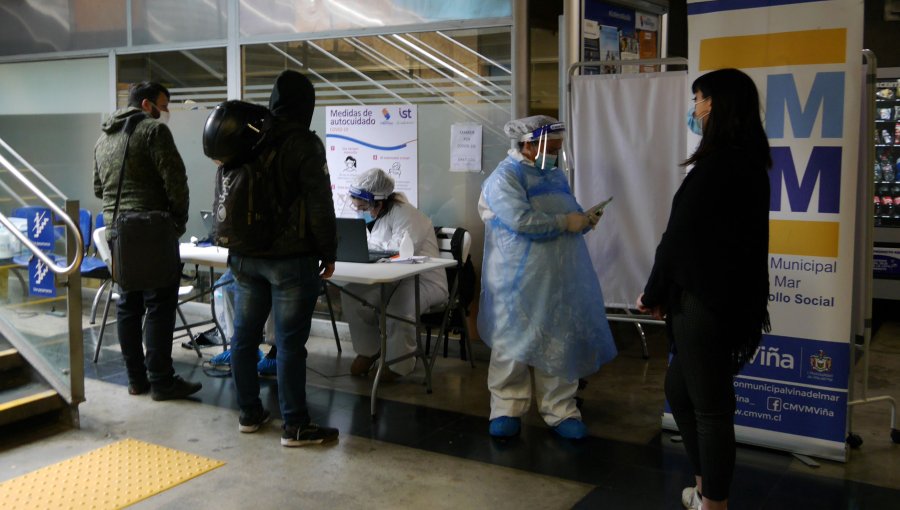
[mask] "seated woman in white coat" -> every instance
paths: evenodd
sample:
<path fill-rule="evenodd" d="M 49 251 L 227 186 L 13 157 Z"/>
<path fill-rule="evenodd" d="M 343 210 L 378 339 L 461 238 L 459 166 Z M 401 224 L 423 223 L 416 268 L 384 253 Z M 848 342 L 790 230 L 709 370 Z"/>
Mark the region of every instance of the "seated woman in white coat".
<path fill-rule="evenodd" d="M 439 257 L 439 250 L 432 222 L 406 200 L 402 193 L 394 193 L 394 180 L 381 169 L 375 168 L 362 174 L 350 189 L 351 202 L 359 217 L 365 218 L 369 231 L 368 242 L 370 250 L 399 251 L 401 241 L 407 234 L 414 244 L 414 256 Z M 380 304 L 380 285 L 347 284 L 345 290 L 365 300 L 370 306 L 342 293 L 343 317 L 348 321 L 353 346 L 357 356 L 351 366 L 351 375 L 366 376 L 380 355 L 380 334 L 376 307 Z M 414 353 L 416 349 L 415 326 L 388 317 L 386 321 L 387 337 L 387 361 Z M 448 285 L 444 268 L 420 274 L 420 312 L 448 300 Z M 415 281 L 407 278 L 389 288 L 388 314 L 415 320 Z M 389 366 L 387 372 L 382 375 L 382 380 L 390 381 L 413 372 L 416 358 L 411 356 Z"/>

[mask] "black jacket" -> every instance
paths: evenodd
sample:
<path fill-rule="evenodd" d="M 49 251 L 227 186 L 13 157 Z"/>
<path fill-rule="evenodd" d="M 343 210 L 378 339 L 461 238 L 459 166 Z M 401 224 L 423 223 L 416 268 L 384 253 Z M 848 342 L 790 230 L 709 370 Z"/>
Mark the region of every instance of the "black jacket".
<path fill-rule="evenodd" d="M 685 178 L 674 197 L 668 224 L 656 251 L 653 269 L 644 290 L 643 303 L 649 307 L 661 305 L 670 313 L 677 312 L 681 290 L 690 292 L 724 321 L 733 334 L 734 348 L 739 350 L 742 344 L 758 342 L 763 328 L 767 325 L 768 283 L 768 225 L 770 193 L 768 174 L 761 165 L 739 150 L 721 150 L 712 153 L 697 163 Z"/>
<path fill-rule="evenodd" d="M 335 262 L 337 243 L 333 200 L 324 146 L 315 132 L 309 130 L 314 104 L 314 94 L 311 84 L 301 74 L 286 70 L 276 81 L 269 107 L 275 116 L 274 123 L 264 142 L 275 146 L 276 154 L 270 166 L 273 176 L 277 181 L 278 196 L 274 197 L 285 211 L 283 230 L 271 247 L 261 251 L 242 252 L 241 255 L 265 258 L 284 258 L 302 255 L 313 255 L 325 262 Z M 261 151 L 261 158 L 267 151 Z"/>

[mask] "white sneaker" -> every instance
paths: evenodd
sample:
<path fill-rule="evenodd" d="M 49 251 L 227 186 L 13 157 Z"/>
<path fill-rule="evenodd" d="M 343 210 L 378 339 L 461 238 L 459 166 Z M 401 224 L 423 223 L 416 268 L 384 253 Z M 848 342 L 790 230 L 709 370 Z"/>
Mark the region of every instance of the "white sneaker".
<path fill-rule="evenodd" d="M 700 510 L 702 505 L 701 498 L 698 491 L 697 492 L 696 487 L 688 487 L 684 489 L 683 488 L 681 500 L 684 507 L 689 510 Z"/>

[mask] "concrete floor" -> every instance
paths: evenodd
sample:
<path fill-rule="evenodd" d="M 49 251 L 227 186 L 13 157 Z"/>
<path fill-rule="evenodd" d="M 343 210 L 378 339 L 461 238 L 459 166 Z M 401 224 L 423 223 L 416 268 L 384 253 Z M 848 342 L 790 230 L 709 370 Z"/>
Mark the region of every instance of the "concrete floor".
<path fill-rule="evenodd" d="M 521 440 L 500 444 L 487 438 L 488 393 L 485 385 L 488 351 L 480 342 L 475 345 L 475 369 L 457 358 L 454 344 L 449 358 L 439 358 L 435 368 L 433 395 L 423 391 L 421 365 L 414 374 L 379 389 L 379 418 L 373 425 L 367 411 L 371 381 L 348 376 L 354 354 L 349 340 L 342 343 L 344 353 L 338 356 L 328 323 L 317 322 L 309 347 L 308 391 L 313 418 L 342 429 L 339 443 L 329 446 L 292 449 L 280 447 L 279 419 L 252 435 L 237 432 L 237 412 L 230 379 L 205 376 L 195 353 L 175 345 L 173 352 L 180 374 L 205 384 L 196 401 L 154 402 L 147 396 L 128 396 L 113 328 L 106 335 L 99 365 L 87 362 L 86 402 L 80 406 L 81 428 L 77 431 L 47 426 L 4 434 L 0 441 L 0 482 L 124 438 L 133 438 L 225 461 L 226 465 L 138 504 L 134 508 L 472 508 L 680 508 L 679 489 L 690 481 L 681 447 L 660 430 L 665 343 L 661 329 L 648 328 L 651 359 L 644 361 L 633 326 L 613 324 L 620 356 L 595 374 L 581 393 L 584 417 L 592 437 L 578 445 L 554 439 L 535 412 L 528 416 Z M 810 469 L 786 453 L 740 446 L 731 508 L 893 508 L 900 497 L 900 446 L 890 442 L 888 406 L 878 404 L 854 410 L 853 430 L 865 440 L 861 449 L 851 451 L 849 463 L 823 461 L 818 469 Z M 900 395 L 900 313 L 881 323 L 873 342 L 870 394 Z M 99 327 L 85 329 L 85 352 L 92 353 Z M 275 406 L 275 385 L 266 381 L 262 397 L 267 406 Z M 216 347 L 204 349 L 204 360 L 220 351 Z"/>

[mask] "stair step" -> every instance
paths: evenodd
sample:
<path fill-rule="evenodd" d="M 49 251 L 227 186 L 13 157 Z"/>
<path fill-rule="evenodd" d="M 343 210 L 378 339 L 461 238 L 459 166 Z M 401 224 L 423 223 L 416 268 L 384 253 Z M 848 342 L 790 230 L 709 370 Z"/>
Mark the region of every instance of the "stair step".
<path fill-rule="evenodd" d="M 23 366 L 25 363 L 23 359 L 16 349 L 12 348 L 8 348 L 6 349 L 0 349 L 0 372 L 12 370 Z"/>
<path fill-rule="evenodd" d="M 55 390 L 51 389 L 47 384 L 40 382 L 33 382 L 0 392 L 0 426 L 33 416 L 62 408 L 65 403 Z"/>

